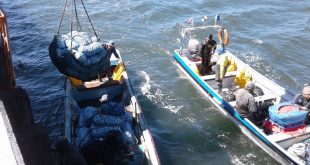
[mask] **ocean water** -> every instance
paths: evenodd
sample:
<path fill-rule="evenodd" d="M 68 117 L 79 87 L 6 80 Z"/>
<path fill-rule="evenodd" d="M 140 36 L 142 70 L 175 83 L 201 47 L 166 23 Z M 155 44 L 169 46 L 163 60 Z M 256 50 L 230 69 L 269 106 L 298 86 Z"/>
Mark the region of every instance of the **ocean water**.
<path fill-rule="evenodd" d="M 174 49 L 179 48 L 180 32 L 180 25 L 191 17 L 209 16 L 210 22 L 218 12 L 230 33 L 230 42 L 228 49 L 261 73 L 292 92 L 296 93 L 300 91 L 304 83 L 310 83 L 309 75 L 310 51 L 310 6 L 307 0 L 294 1 L 284 0 L 272 0 L 252 1 L 236 0 L 232 1 L 224 0 L 220 1 L 212 0 L 207 1 L 199 0 L 186 1 L 178 0 L 174 1 L 120 0 L 103 1 L 99 0 L 86 0 L 85 4 L 95 28 L 102 41 L 114 40 L 127 66 L 128 73 L 150 129 L 161 161 L 162 165 L 213 164 L 277 164 L 277 162 L 240 132 L 236 126 L 217 111 L 210 101 L 204 98 L 180 72 L 177 67 L 172 55 Z M 42 126 L 52 139 L 63 133 L 63 122 L 64 76 L 59 73 L 51 62 L 48 53 L 48 47 L 58 29 L 62 11 L 65 1 L 55 0 L 0 0 L 0 7 L 4 9 L 8 17 L 10 39 L 17 84 L 27 90 L 31 100 L 35 121 Z M 59 33 L 67 33 L 70 26 L 70 12 L 66 12 Z M 92 32 L 84 14 L 80 18 L 85 31 Z"/>

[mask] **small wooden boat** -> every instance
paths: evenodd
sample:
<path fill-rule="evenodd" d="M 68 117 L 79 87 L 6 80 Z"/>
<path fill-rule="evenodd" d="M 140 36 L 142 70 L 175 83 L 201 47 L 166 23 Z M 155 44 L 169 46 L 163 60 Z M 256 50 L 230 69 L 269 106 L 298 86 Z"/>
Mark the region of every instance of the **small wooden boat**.
<path fill-rule="evenodd" d="M 134 93 L 127 74 L 125 65 L 122 61 L 119 51 L 115 49 L 113 41 L 105 44 L 101 43 L 86 9 L 83 0 L 78 2 L 71 0 L 65 2 L 58 30 L 58 31 L 49 47 L 49 54 L 53 63 L 60 72 L 66 76 L 64 105 L 65 113 L 65 136 L 82 154 L 89 164 L 103 164 L 107 165 L 132 164 L 143 164 L 158 165 L 160 163 L 150 130 L 149 130 L 141 109 Z M 71 31 L 67 35 L 60 33 L 62 23 L 66 13 L 71 13 L 69 22 Z M 94 36 L 90 37 L 87 31 L 82 31 L 82 26 L 88 26 L 78 18 L 82 14 L 87 16 L 92 29 Z M 77 11 L 78 7 L 83 7 L 84 11 Z M 119 56 L 117 59 L 116 52 Z"/>
<path fill-rule="evenodd" d="M 126 70 L 125 65 L 117 59 L 111 60 L 111 68 L 113 72 L 113 80 L 106 78 L 108 77 L 99 78 L 95 80 L 87 82 L 82 82 L 72 78 L 66 80 L 66 87 L 65 91 L 66 96 L 64 101 L 65 107 L 65 135 L 71 143 L 78 147 L 88 162 L 94 163 L 113 164 L 143 164 L 158 165 L 160 163 L 150 130 L 149 130 L 141 109 L 132 89 Z M 85 109 L 92 107 L 98 110 L 100 117 L 104 117 L 109 116 L 110 113 L 102 112 L 102 106 L 110 104 L 114 106 L 123 107 L 123 112 L 119 115 L 112 114 L 120 119 L 119 128 L 116 132 L 119 134 L 115 134 L 115 130 L 111 129 L 113 133 L 103 132 L 97 140 L 92 139 L 86 143 L 92 143 L 91 153 L 85 152 L 77 142 L 81 135 L 79 133 L 81 115 Z M 133 144 L 126 144 L 125 134 L 125 129 L 130 130 L 129 132 L 134 140 Z M 92 123 L 88 130 L 90 134 L 99 127 Z M 111 128 L 111 124 L 105 123 L 100 126 L 100 129 Z M 124 114 L 132 117 L 129 122 L 124 119 Z M 93 155 L 97 155 L 96 159 Z M 93 154 L 90 157 L 89 154 Z"/>
<path fill-rule="evenodd" d="M 201 75 L 198 70 L 198 68 L 201 64 L 201 58 L 192 55 L 188 48 L 184 46 L 191 36 L 201 36 L 202 32 L 206 37 L 205 31 L 216 31 L 224 28 L 221 26 L 216 24 L 209 26 L 205 25 L 193 27 L 194 26 L 182 28 L 182 39 L 181 48 L 174 50 L 173 56 L 177 63 L 177 65 L 182 72 L 192 83 L 206 97 L 216 106 L 218 111 L 235 123 L 238 128 L 248 137 L 277 161 L 283 164 L 305 164 L 304 160 L 289 152 L 288 153 L 288 148 L 295 144 L 300 143 L 310 138 L 310 126 L 306 124 L 303 133 L 292 134 L 288 134 L 285 132 L 270 132 L 264 131 L 264 127 L 263 123 L 269 118 L 268 109 L 270 106 L 292 101 L 294 95 L 285 89 L 258 72 L 246 64 L 222 46 L 228 45 L 220 41 L 220 45 L 217 45 L 217 49 L 222 51 L 216 51 L 212 56 L 211 61 L 211 65 L 215 63 L 217 59 L 221 56 L 227 55 L 231 56 L 236 63 L 237 68 L 244 67 L 251 73 L 253 83 L 263 91 L 263 95 L 255 96 L 255 100 L 258 105 L 265 105 L 258 108 L 265 115 L 260 115 L 260 122 L 254 123 L 246 118 L 241 117 L 236 109 L 236 100 L 228 100 L 223 97 L 222 93 L 229 90 L 235 86 L 235 80 L 237 71 L 227 72 L 223 80 L 223 84 L 222 88 L 219 88 L 218 84 L 215 80 L 215 75 L 211 73 L 206 75 Z M 198 29 L 201 33 L 194 34 Z M 228 44 L 228 36 L 226 36 L 226 41 Z M 226 34 L 221 34 L 228 35 L 226 30 Z"/>

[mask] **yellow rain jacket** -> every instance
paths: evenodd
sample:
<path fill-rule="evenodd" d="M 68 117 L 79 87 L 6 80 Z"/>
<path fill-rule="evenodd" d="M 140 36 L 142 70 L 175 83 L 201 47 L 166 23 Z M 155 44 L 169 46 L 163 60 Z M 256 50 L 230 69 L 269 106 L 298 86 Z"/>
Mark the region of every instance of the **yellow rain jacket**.
<path fill-rule="evenodd" d="M 250 72 L 245 68 L 241 68 L 243 69 L 238 70 L 238 72 L 236 76 L 235 80 L 236 86 L 237 84 L 240 88 L 244 88 L 247 82 L 252 80 L 252 76 Z"/>
<path fill-rule="evenodd" d="M 224 56 L 219 59 L 218 58 L 217 64 L 220 65 L 220 79 L 223 79 L 224 75 L 227 72 L 225 71 L 229 72 L 237 70 L 236 69 L 236 64 L 232 58 L 231 56 L 224 55 Z"/>
<path fill-rule="evenodd" d="M 230 64 L 227 68 L 227 72 L 237 71 L 235 70 L 237 70 L 237 66 L 235 61 L 233 59 L 232 61 L 231 59 Z"/>

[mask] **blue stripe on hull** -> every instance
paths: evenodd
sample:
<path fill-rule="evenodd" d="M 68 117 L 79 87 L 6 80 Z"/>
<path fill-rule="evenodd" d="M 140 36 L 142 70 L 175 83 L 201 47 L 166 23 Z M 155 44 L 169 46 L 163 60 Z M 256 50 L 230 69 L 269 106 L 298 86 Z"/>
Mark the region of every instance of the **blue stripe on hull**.
<path fill-rule="evenodd" d="M 244 126 L 250 131 L 257 137 L 260 139 L 268 146 L 278 153 L 282 155 L 286 158 L 291 162 L 295 164 L 299 164 L 295 162 L 289 157 L 285 154 L 283 153 L 271 143 L 263 136 L 251 125 L 238 114 L 230 104 L 225 101 L 216 93 L 207 86 L 205 82 L 200 79 L 187 65 L 181 58 L 179 54 L 175 51 L 174 50 L 174 55 L 173 55 L 175 59 L 179 64 L 194 80 L 203 90 L 216 99 L 220 102 L 222 107 L 232 116 L 236 119 Z"/>

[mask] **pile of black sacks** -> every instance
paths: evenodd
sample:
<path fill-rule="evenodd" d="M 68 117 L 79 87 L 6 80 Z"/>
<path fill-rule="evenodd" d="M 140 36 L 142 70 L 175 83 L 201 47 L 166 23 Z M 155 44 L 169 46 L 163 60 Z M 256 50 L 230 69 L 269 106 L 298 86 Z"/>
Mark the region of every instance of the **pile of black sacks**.
<path fill-rule="evenodd" d="M 98 42 L 95 36 L 91 37 L 85 32 L 72 31 L 72 34 L 71 32 L 65 35 L 56 35 L 51 43 L 49 47 L 49 54 L 51 59 L 53 63 L 59 71 L 63 74 L 67 76 L 76 78 L 84 81 L 91 80 L 95 77 L 97 77 L 98 73 L 102 73 L 108 69 L 110 65 L 110 56 L 108 52 L 103 48 L 102 43 Z"/>
<path fill-rule="evenodd" d="M 111 159 L 111 157 L 116 158 L 118 157 L 120 161 L 125 157 L 123 156 L 130 154 L 133 147 L 137 142 L 137 140 L 134 134 L 132 126 L 133 118 L 132 113 L 128 112 L 125 112 L 125 109 L 122 103 L 109 102 L 104 104 L 99 108 L 91 107 L 87 107 L 80 110 L 76 132 L 77 137 L 76 140 L 76 144 L 85 157 L 88 161 L 93 163 L 102 162 L 109 164 L 107 161 L 116 161 Z"/>

